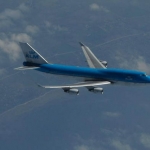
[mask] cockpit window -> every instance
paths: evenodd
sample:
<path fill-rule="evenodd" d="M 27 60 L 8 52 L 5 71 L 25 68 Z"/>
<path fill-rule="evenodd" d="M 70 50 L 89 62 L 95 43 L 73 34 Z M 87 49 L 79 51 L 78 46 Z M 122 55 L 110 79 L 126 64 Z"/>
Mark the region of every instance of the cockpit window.
<path fill-rule="evenodd" d="M 145 74 L 141 74 L 141 76 L 145 77 L 147 75 Z"/>

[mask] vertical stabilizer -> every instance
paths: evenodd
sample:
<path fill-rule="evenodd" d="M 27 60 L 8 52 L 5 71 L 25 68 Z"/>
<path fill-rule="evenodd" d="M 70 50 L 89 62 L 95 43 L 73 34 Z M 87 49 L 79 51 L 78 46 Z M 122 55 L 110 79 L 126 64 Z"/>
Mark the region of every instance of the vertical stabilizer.
<path fill-rule="evenodd" d="M 27 43 L 25 43 L 19 42 L 19 44 L 24 54 L 26 61 L 27 62 L 37 64 L 47 64 L 48 63 L 38 52 Z"/>

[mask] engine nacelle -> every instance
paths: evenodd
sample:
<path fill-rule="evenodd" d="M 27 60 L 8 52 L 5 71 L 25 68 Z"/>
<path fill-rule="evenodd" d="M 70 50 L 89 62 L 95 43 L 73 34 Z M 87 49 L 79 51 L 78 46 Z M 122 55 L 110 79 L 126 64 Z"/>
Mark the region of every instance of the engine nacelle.
<path fill-rule="evenodd" d="M 71 94 L 74 94 L 79 95 L 79 90 L 77 89 L 64 89 L 64 92 Z"/>
<path fill-rule="evenodd" d="M 90 88 L 89 91 L 95 93 L 99 93 L 99 91 L 102 95 L 103 93 L 103 88 L 102 88 L 92 87 L 94 88 Z"/>
<path fill-rule="evenodd" d="M 107 61 L 101 61 L 102 65 L 103 64 L 106 68 L 108 64 Z"/>

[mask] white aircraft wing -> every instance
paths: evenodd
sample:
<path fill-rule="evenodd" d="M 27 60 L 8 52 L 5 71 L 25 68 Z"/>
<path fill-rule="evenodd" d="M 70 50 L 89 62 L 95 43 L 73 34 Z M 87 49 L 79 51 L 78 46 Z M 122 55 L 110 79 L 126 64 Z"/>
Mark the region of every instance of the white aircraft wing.
<path fill-rule="evenodd" d="M 108 81 L 86 81 L 88 82 L 83 82 L 72 85 L 60 86 L 47 86 L 37 85 L 44 88 L 50 88 L 51 89 L 56 88 L 69 89 L 73 88 L 86 87 L 96 86 L 110 84 L 112 83 Z"/>
<path fill-rule="evenodd" d="M 102 62 L 98 60 L 98 59 L 87 46 L 80 42 L 79 42 L 81 46 L 82 49 L 87 61 L 90 68 L 102 68 L 106 69 L 106 67 L 101 63 Z"/>

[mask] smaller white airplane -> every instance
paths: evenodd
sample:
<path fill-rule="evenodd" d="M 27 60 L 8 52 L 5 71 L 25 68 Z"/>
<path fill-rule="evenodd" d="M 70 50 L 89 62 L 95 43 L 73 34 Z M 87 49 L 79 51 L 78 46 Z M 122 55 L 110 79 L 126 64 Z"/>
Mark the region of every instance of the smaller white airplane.
<path fill-rule="evenodd" d="M 119 69 L 107 68 L 107 63 L 106 61 L 102 61 L 97 58 L 87 46 L 80 42 L 81 47 L 88 63 L 89 67 L 89 68 L 85 67 L 69 66 L 56 64 L 48 63 L 48 61 L 43 58 L 40 54 L 27 43 L 23 43 L 19 42 L 20 46 L 24 54 L 26 60 L 27 61 L 23 62 L 23 66 L 18 68 L 14 68 L 17 70 L 25 70 L 32 69 L 43 72 L 58 75 L 70 76 L 75 77 L 82 78 L 83 82 L 77 83 L 72 85 L 56 86 L 51 86 L 47 85 L 47 86 L 38 85 L 43 88 L 48 88 L 52 89 L 56 88 L 60 88 L 64 90 L 64 92 L 72 94 L 79 94 L 79 92 L 78 88 L 82 87 L 86 87 L 90 92 L 97 93 L 102 93 L 103 95 L 103 88 L 99 87 L 98 86 L 110 84 L 129 84 L 127 85 L 134 84 L 149 84 L 150 82 L 150 76 L 147 76 L 144 72 L 138 71 Z"/>

